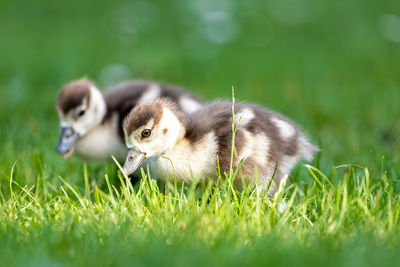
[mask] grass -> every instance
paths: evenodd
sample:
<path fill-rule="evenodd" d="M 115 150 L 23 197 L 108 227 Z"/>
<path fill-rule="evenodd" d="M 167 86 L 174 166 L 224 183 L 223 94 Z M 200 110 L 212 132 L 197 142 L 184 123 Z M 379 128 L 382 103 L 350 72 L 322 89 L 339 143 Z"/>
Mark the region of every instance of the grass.
<path fill-rule="evenodd" d="M 44 0 L 40 2 L 7 0 L 0 2 L 0 212 L 0 257 L 2 265 L 64 266 L 73 265 L 167 265 L 180 266 L 223 265 L 374 266 L 392 266 L 399 263 L 400 238 L 399 234 L 400 148 L 399 92 L 400 76 L 400 48 L 396 40 L 400 7 L 398 1 L 351 0 L 343 2 L 274 0 L 224 1 L 125 1 L 69 2 Z M 321 148 L 321 153 L 307 166 L 300 164 L 290 175 L 286 186 L 275 199 L 261 195 L 237 192 L 224 182 L 218 187 L 207 185 L 181 187 L 173 185 L 161 193 L 147 177 L 132 189 L 120 182 L 115 164 L 86 162 L 74 157 L 64 162 L 54 151 L 58 133 L 58 121 L 54 105 L 61 84 L 87 74 L 103 88 L 121 80 L 135 78 L 155 79 L 181 85 L 208 99 L 229 98 L 234 85 L 236 98 L 270 107 L 297 121 Z M 277 210 L 280 198 L 289 204 L 283 214 Z"/>
<path fill-rule="evenodd" d="M 0 243 L 2 263 L 8 266 L 29 263 L 35 265 L 83 265 L 94 264 L 103 266 L 116 265 L 164 265 L 181 266 L 210 264 L 214 266 L 264 264 L 304 266 L 326 264 L 330 266 L 347 265 L 356 266 L 398 264 L 400 200 L 398 196 L 399 182 L 385 173 L 369 174 L 368 169 L 355 166 L 343 166 L 335 169 L 327 176 L 308 165 L 308 171 L 315 181 L 304 186 L 294 183 L 280 189 L 273 199 L 247 189 L 241 192 L 232 191 L 229 180 L 219 181 L 219 186 L 203 184 L 186 187 L 169 184 L 164 192 L 160 192 L 155 181 L 145 177 L 135 188 L 121 178 L 120 189 L 105 179 L 107 189 L 103 190 L 96 185 L 89 185 L 86 170 L 82 174 L 84 188 L 70 184 L 60 177 L 60 186 L 54 188 L 39 176 L 37 185 L 32 187 L 19 185 L 12 180 L 14 172 L 10 172 L 10 189 L 1 195 Z M 278 208 L 284 199 L 288 207 L 281 213 Z M 337 183 L 329 182 L 337 177 Z"/>

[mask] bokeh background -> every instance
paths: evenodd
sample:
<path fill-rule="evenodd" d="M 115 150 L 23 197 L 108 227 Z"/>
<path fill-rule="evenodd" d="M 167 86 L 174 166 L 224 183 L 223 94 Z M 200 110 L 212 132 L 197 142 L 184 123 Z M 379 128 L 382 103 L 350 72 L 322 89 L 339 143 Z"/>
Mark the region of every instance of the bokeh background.
<path fill-rule="evenodd" d="M 119 81 L 130 79 L 149 79 L 180 85 L 211 101 L 217 98 L 230 98 L 232 85 L 237 99 L 258 103 L 276 110 L 297 121 L 322 150 L 317 163 L 324 171 L 341 164 L 356 163 L 377 170 L 398 170 L 400 151 L 400 0 L 355 0 L 341 1 L 297 0 L 230 0 L 76 1 L 56 1 L 0 0 L 0 167 L 2 178 L 8 177 L 11 165 L 17 160 L 17 178 L 26 183 L 35 181 L 38 169 L 45 168 L 47 180 L 61 175 L 69 181 L 82 173 L 82 162 L 74 158 L 64 162 L 55 152 L 58 133 L 58 122 L 55 106 L 57 94 L 64 83 L 85 76 L 95 81 L 103 89 Z M 90 164 L 90 175 L 101 174 L 98 180 L 114 166 Z"/>

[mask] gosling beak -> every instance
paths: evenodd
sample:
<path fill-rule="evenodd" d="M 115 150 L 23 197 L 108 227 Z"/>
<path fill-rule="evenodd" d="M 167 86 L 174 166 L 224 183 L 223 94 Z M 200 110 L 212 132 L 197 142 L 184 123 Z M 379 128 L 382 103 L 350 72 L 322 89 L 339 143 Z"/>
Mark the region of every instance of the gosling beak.
<path fill-rule="evenodd" d="M 146 158 L 146 153 L 141 152 L 137 147 L 133 147 L 133 148 L 128 149 L 128 151 L 125 163 L 123 167 L 123 172 L 128 176 L 133 173 Z"/>
<path fill-rule="evenodd" d="M 57 152 L 65 158 L 69 157 L 73 152 L 75 147 L 75 145 L 78 139 L 78 134 L 70 127 L 61 127 L 60 136 L 59 142 L 58 143 L 56 147 Z"/>

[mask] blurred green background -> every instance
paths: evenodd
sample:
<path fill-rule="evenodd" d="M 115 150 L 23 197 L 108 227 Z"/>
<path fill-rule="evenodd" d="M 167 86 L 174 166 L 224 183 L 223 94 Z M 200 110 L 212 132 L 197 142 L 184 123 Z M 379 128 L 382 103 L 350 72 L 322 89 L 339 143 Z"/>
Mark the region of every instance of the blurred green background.
<path fill-rule="evenodd" d="M 386 227 L 386 218 L 397 227 L 399 206 L 397 193 L 400 189 L 400 0 L 342 0 L 334 1 L 302 0 L 209 0 L 99 1 L 0 0 L 0 217 L 0 258 L 20 266 L 67 266 L 67 262 L 81 262 L 84 267 L 91 264 L 162 265 L 169 262 L 176 266 L 200 265 L 221 266 L 243 265 L 362 266 L 395 266 L 399 258 L 398 228 Z M 63 192 L 61 176 L 80 192 L 84 192 L 83 162 L 74 157 L 64 161 L 55 151 L 59 124 L 55 108 L 55 101 L 62 84 L 86 75 L 104 89 L 122 80 L 139 79 L 157 80 L 185 87 L 210 101 L 222 98 L 230 99 L 232 85 L 238 100 L 254 102 L 272 108 L 297 121 L 314 142 L 321 147 L 321 154 L 313 163 L 325 173 L 330 172 L 332 166 L 351 163 L 367 166 L 371 176 L 355 174 L 363 182 L 371 177 L 373 189 L 348 186 L 352 198 L 347 201 L 347 191 L 343 192 L 343 203 L 349 203 L 349 208 L 328 193 L 299 197 L 299 206 L 309 208 L 299 217 L 275 230 L 264 229 L 261 233 L 253 232 L 258 223 L 253 216 L 238 218 L 223 210 L 216 212 L 210 206 L 207 214 L 201 214 L 195 204 L 181 207 L 169 217 L 168 209 L 142 205 L 150 210 L 142 223 L 122 200 L 118 205 L 105 204 L 103 212 L 100 205 L 87 209 Z M 104 173 L 115 181 L 116 169 L 114 164 L 89 163 L 87 168 L 91 187 L 105 188 Z M 331 204 L 338 214 L 326 214 L 318 199 L 321 195 L 330 199 L 320 200 Z M 301 175 L 306 168 L 299 166 L 292 176 L 300 181 L 311 180 L 311 175 Z M 337 234 L 330 233 L 331 225 L 345 221 Z M 33 204 L 28 195 L 37 189 L 39 204 Z M 186 230 L 176 226 L 174 218 L 189 226 Z M 23 194 L 17 184 L 10 183 L 10 176 L 29 193 Z M 304 181 L 303 185 L 317 188 L 315 181 Z M 43 191 L 34 186 L 36 181 L 43 182 Z M 11 166 L 17 161 L 15 171 L 11 173 Z M 335 175 L 336 182 L 346 176 Z M 231 207 L 229 200 L 224 207 Z"/>
<path fill-rule="evenodd" d="M 54 148 L 58 134 L 58 121 L 55 109 L 55 100 L 62 84 L 86 75 L 103 88 L 122 80 L 133 79 L 157 80 L 179 85 L 189 89 L 210 101 L 217 98 L 230 98 L 233 85 L 237 99 L 259 103 L 283 113 L 301 124 L 313 141 L 322 147 L 321 164 L 324 171 L 334 165 L 356 163 L 378 169 L 382 163 L 398 169 L 400 150 L 400 0 L 373 1 L 363 0 L 336 1 L 298 0 L 228 0 L 112 1 L 27 1 L 1 0 L 0 5 L 0 161 L 4 177 L 14 161 L 18 160 L 18 173 L 27 181 L 36 179 L 34 169 L 36 158 L 40 157 L 50 176 L 73 174 L 80 163 L 76 158 L 65 162 L 57 155 Z M 102 174 L 105 167 L 98 166 Z"/>

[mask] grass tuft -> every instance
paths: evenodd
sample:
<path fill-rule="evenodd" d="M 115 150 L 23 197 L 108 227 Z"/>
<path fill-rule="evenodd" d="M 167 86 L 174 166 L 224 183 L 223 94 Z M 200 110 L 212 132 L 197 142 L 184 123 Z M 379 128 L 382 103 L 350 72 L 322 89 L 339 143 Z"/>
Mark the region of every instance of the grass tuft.
<path fill-rule="evenodd" d="M 40 182 L 22 187 L 13 181 L 14 164 L 11 169 L 9 181 L 12 197 L 0 199 L 0 225 L 1 257 L 9 263 L 17 263 L 6 254 L 17 247 L 24 247 L 24 254 L 36 260 L 43 258 L 50 261 L 50 255 L 57 255 L 57 259 L 67 264 L 86 265 L 89 255 L 99 253 L 97 257 L 92 257 L 93 261 L 101 265 L 105 263 L 115 264 L 134 255 L 141 255 L 132 262 L 152 261 L 151 253 L 142 251 L 146 247 L 158 251 L 168 264 L 174 265 L 176 259 L 187 253 L 191 253 L 194 262 L 203 257 L 212 258 L 227 252 L 224 248 L 228 248 L 238 255 L 249 256 L 233 264 L 257 262 L 268 262 L 273 253 L 282 253 L 291 247 L 301 256 L 308 257 L 305 249 L 326 249 L 325 254 L 335 250 L 344 253 L 353 253 L 355 249 L 344 252 L 340 249 L 356 243 L 361 247 L 371 244 L 362 242 L 366 238 L 374 240 L 378 247 L 399 248 L 398 239 L 400 207 L 399 193 L 389 173 L 371 175 L 368 169 L 347 165 L 344 172 L 336 172 L 332 178 L 309 164 L 304 167 L 309 171 L 308 178 L 311 182 L 306 187 L 296 183 L 284 184 L 289 179 L 284 179 L 273 198 L 269 198 L 258 190 L 247 188 L 233 195 L 230 183 L 220 180 L 216 183 L 207 183 L 184 186 L 171 182 L 161 191 L 156 182 L 144 173 L 142 180 L 134 187 L 119 174 L 120 186 L 112 186 L 106 174 L 105 178 L 106 186 L 104 190 L 87 182 L 87 174 L 84 170 L 83 188 L 79 189 L 60 177 L 61 185 L 45 192 Z M 256 257 L 256 251 L 276 241 L 274 245 Z M 220 264 L 232 264 L 231 257 L 222 257 Z"/>

